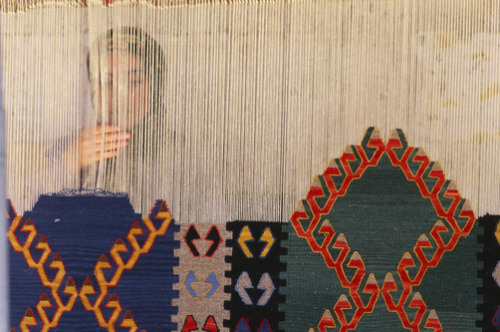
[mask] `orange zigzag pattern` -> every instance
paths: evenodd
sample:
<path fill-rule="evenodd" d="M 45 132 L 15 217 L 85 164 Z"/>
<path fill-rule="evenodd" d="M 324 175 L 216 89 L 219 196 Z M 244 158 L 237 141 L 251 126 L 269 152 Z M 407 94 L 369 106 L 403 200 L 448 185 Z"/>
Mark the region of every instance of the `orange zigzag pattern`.
<path fill-rule="evenodd" d="M 70 275 L 63 290 L 63 294 L 69 294 L 70 298 L 64 304 L 58 292 L 67 273 L 62 259 L 59 253 L 55 253 L 53 258 L 48 268 L 57 270 L 56 275 L 51 281 L 48 277 L 46 267 L 47 260 L 52 252 L 46 236 L 41 235 L 34 249 L 44 250 L 38 262 L 33 257 L 31 251 L 34 240 L 38 234 L 32 219 L 27 219 L 20 228 L 23 216 L 13 216 L 13 220 L 8 231 L 8 237 L 14 251 L 22 253 L 29 267 L 37 270 L 43 286 L 49 288 L 53 301 L 51 302 L 47 293 L 42 294 L 36 308 L 40 321 L 43 325 L 41 331 L 49 331 L 50 328 L 57 327 L 60 319 L 64 312 L 68 312 L 72 310 L 77 298 L 81 300 L 86 310 L 93 311 L 100 326 L 111 332 L 115 331 L 116 323 L 123 309 L 116 294 L 112 294 L 104 307 L 114 310 L 107 321 L 104 316 L 101 308 L 110 288 L 117 286 L 124 271 L 133 269 L 140 256 L 149 252 L 157 237 L 165 234 L 171 223 L 172 217 L 165 202 L 162 200 L 159 212 L 153 217 L 162 220 L 158 228 L 151 220 L 151 215 L 141 221 L 149 232 L 143 246 L 139 245 L 136 236 L 145 234 L 140 222 L 134 221 L 126 237 L 132 249 L 131 255 L 125 263 L 119 252 L 129 252 L 128 247 L 122 239 L 117 239 L 109 252 L 117 268 L 109 281 L 104 277 L 103 269 L 111 269 L 112 267 L 106 255 L 101 256 L 94 268 L 94 275 L 99 285 L 99 293 L 93 305 L 87 295 L 96 294 L 96 291 L 92 284 L 91 278 L 87 277 L 80 291 L 78 291 L 72 277 Z M 33 310 L 29 307 L 19 325 L 22 332 L 30 331 L 28 326 L 39 326 Z M 118 327 L 129 328 L 130 332 L 139 330 L 131 312 L 127 311 Z M 29 233 L 25 242 L 21 244 L 16 235 L 17 231 Z M 52 318 L 48 317 L 45 308 L 53 308 L 57 308 Z M 11 328 L 10 332 L 16 332 L 16 328 Z"/>
<path fill-rule="evenodd" d="M 446 179 L 438 163 L 431 163 L 422 149 L 407 146 L 404 134 L 399 130 L 394 130 L 386 145 L 383 141 L 377 128 L 370 128 L 367 132 L 362 146 L 348 146 L 339 160 L 332 160 L 322 174 L 326 187 L 321 185 L 319 179 L 315 178 L 305 200 L 299 202 L 291 217 L 292 224 L 298 236 L 306 238 L 313 252 L 321 253 L 328 268 L 333 268 L 343 288 L 348 289 L 348 296 L 341 295 L 333 308 L 341 331 L 354 330 L 363 316 L 373 311 L 378 298 L 381 293 L 388 310 L 397 313 L 404 327 L 413 331 L 420 331 L 421 326 L 441 332 L 442 328 L 435 310 L 428 310 L 422 296 L 417 292 L 412 295 L 414 287 L 419 285 L 428 269 L 436 267 L 446 251 L 453 251 L 460 237 L 468 236 L 476 218 L 468 201 L 462 199 L 453 181 L 445 187 Z M 437 221 L 428 235 L 422 234 L 418 239 L 413 251 L 419 265 L 414 277 L 410 275 L 406 268 L 416 267 L 415 260 L 409 252 L 404 253 L 398 266 L 397 271 L 402 290 L 399 299 L 394 299 L 391 293 L 399 289 L 392 274 L 388 271 L 381 290 L 373 274 L 368 275 L 361 257 L 356 250 L 346 261 L 351 249 L 344 234 L 340 234 L 335 238 L 336 233 L 329 221 L 325 219 L 320 226 L 321 217 L 329 213 L 338 197 L 345 195 L 352 181 L 361 178 L 367 168 L 376 166 L 385 152 L 392 164 L 402 170 L 408 180 L 416 184 L 424 198 L 429 198 L 437 214 L 441 219 Z M 335 321 L 330 311 L 326 310 L 318 325 L 318 331 L 325 332 L 327 327 L 336 327 Z M 432 237 L 435 242 L 434 252 L 430 260 L 424 253 L 423 248 L 433 248 L 428 236 Z M 444 208 L 439 197 L 453 200 L 448 209 Z M 314 236 L 315 231 L 325 235 L 323 242 L 318 244 Z M 345 267 L 355 269 L 354 275 L 350 280 L 345 273 Z M 452 231 L 451 237 L 446 243 L 439 233 Z M 406 308 L 413 308 L 417 309 L 413 319 L 408 316 Z M 331 247 L 341 251 L 335 260 L 331 253 Z M 345 310 L 354 310 L 354 315 L 348 321 Z M 317 198 L 326 198 L 326 204 L 319 206 Z M 424 179 L 431 179 L 435 182 L 430 189 Z M 363 302 L 361 293 L 370 295 L 368 301 Z M 457 221 L 459 217 L 466 220 L 461 228 Z M 421 165 L 413 172 L 409 163 Z M 334 179 L 343 181 L 337 189 Z M 351 168 L 353 161 L 359 162 L 359 166 Z M 428 314 L 425 323 L 423 319 L 427 310 Z M 306 230 L 302 225 L 308 223 Z"/>

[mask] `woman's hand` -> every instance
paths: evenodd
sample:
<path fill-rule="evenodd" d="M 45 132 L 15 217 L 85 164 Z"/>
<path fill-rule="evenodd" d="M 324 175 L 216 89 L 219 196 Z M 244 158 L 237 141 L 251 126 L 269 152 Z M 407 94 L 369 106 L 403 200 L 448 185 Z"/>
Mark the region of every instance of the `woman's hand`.
<path fill-rule="evenodd" d="M 120 150 L 128 145 L 130 137 L 129 133 L 116 126 L 108 125 L 101 125 L 89 128 L 85 128 L 80 131 L 78 142 L 69 148 L 66 154 L 66 163 L 71 172 L 77 173 L 82 169 L 101 160 L 112 158 L 117 156 Z"/>

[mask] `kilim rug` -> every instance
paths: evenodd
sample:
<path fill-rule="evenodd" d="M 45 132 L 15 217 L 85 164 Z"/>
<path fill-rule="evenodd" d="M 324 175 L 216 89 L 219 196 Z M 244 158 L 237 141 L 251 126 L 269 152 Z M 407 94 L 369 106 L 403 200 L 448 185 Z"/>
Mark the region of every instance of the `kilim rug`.
<path fill-rule="evenodd" d="M 143 219 L 133 211 L 127 197 L 100 193 L 76 195 L 70 193 L 50 196 L 41 196 L 32 211 L 18 217 L 12 206 L 7 215 L 11 223 L 8 235 L 11 246 L 10 272 L 11 286 L 11 331 L 112 331 L 121 328 L 132 331 L 140 330 L 155 331 L 176 331 L 176 325 L 171 318 L 178 310 L 172 304 L 172 300 L 178 297 L 178 291 L 172 289 L 179 277 L 172 272 L 179 263 L 179 258 L 173 254 L 180 244 L 173 236 L 180 230 L 169 213 L 165 201 L 153 202 L 149 217 Z"/>
<path fill-rule="evenodd" d="M 422 149 L 409 146 L 403 133 L 398 130 L 393 131 L 387 143 L 382 141 L 377 130 L 370 128 L 359 146 L 348 146 L 341 157 L 330 162 L 323 174 L 314 179 L 306 199 L 298 203 L 288 226 L 290 236 L 285 245 L 289 252 L 285 259 L 288 268 L 282 275 L 288 285 L 284 291 L 286 302 L 280 307 L 285 313 L 285 320 L 281 326 L 285 331 L 326 331 L 328 327 L 342 331 L 404 331 L 476 331 L 476 307 L 480 302 L 477 292 L 477 254 L 480 250 L 474 225 L 475 217 L 470 205 L 460 194 L 453 181 L 447 180 L 438 162 L 431 161 Z"/>
<path fill-rule="evenodd" d="M 447 178 L 439 163 L 430 159 L 422 148 L 412 147 L 401 130 L 394 130 L 385 142 L 376 128 L 369 128 L 360 144 L 348 146 L 339 158 L 331 160 L 322 174 L 313 179 L 308 193 L 297 205 L 288 223 L 253 221 L 234 221 L 207 223 L 176 223 L 165 201 L 151 202 L 150 214 L 145 218 L 134 212 L 126 195 L 100 191 L 82 192 L 69 191 L 41 196 L 31 211 L 18 215 L 11 204 L 8 210 L 10 252 L 11 302 L 10 331 L 232 331 L 236 332 L 305 331 L 500 331 L 500 216 L 485 215 L 477 220 L 469 202 L 462 197 L 455 183 Z"/>
<path fill-rule="evenodd" d="M 478 219 L 477 223 L 482 230 L 482 234 L 479 238 L 479 242 L 483 243 L 483 251 L 478 256 L 479 260 L 483 262 L 483 266 L 478 275 L 483 278 L 483 284 L 479 291 L 483 298 L 483 302 L 478 308 L 483 314 L 482 326 L 484 331 L 500 331 L 500 240 L 500 216 L 496 215 L 485 215 Z"/>
<path fill-rule="evenodd" d="M 0 0 L 0 204 L 7 217 L 0 231 L 0 299 L 0 332 L 220 332 L 459 332 L 500 331 L 500 0 Z"/>

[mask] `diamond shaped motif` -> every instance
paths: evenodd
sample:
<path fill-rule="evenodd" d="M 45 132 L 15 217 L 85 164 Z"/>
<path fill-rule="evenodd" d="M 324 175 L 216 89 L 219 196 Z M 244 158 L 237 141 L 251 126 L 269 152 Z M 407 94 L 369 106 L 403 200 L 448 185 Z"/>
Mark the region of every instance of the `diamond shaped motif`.
<path fill-rule="evenodd" d="M 462 199 L 454 182 L 446 180 L 440 164 L 430 161 L 422 149 L 409 146 L 402 130 L 393 130 L 387 143 L 383 141 L 377 128 L 369 128 L 361 145 L 347 147 L 341 157 L 330 162 L 322 175 L 315 178 L 305 199 L 299 202 L 291 217 L 291 224 L 298 237 L 306 240 L 312 252 L 320 254 L 326 266 L 334 274 L 334 279 L 344 291 L 318 319 L 317 326 L 321 331 L 330 326 L 336 326 L 339 331 L 355 330 L 375 312 L 385 312 L 386 317 L 397 317 L 402 328 L 414 331 L 432 330 L 442 331 L 438 310 L 427 307 L 425 294 L 420 291 L 428 275 L 444 261 L 456 247 L 459 240 L 468 236 L 473 228 L 475 217 L 469 202 Z"/>

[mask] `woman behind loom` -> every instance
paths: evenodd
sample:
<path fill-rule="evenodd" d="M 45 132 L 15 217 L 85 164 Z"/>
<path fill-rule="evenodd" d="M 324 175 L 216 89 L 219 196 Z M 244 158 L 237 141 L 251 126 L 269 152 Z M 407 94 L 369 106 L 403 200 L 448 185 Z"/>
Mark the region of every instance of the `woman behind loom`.
<path fill-rule="evenodd" d="M 68 171 L 80 178 L 80 189 L 103 189 L 107 191 L 129 193 L 134 206 L 148 205 L 152 202 L 141 202 L 142 198 L 149 200 L 150 186 L 158 183 L 158 178 L 162 173 L 160 159 L 165 150 L 166 132 L 164 105 L 162 100 L 163 74 L 165 63 L 164 54 L 157 42 L 144 32 L 134 28 L 127 27 L 116 30 L 110 30 L 100 38 L 91 50 L 89 57 L 89 75 L 92 91 L 92 100 L 95 112 L 95 117 L 92 126 L 83 129 L 79 132 L 78 139 L 64 152 L 63 161 Z"/>

